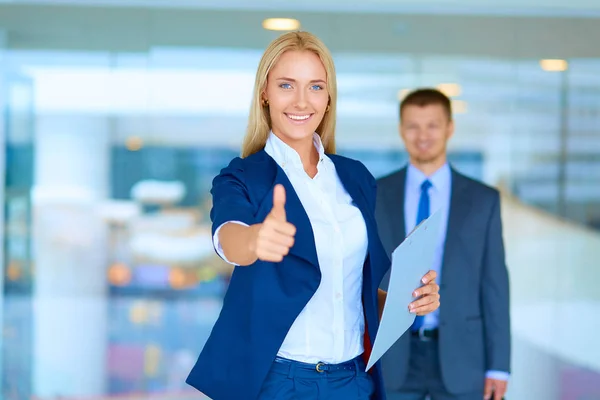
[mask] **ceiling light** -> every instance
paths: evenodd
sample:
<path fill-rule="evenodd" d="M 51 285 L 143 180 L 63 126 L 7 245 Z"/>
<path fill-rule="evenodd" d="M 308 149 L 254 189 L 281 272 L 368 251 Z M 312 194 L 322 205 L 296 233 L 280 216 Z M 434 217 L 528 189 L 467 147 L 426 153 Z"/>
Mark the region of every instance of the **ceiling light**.
<path fill-rule="evenodd" d="M 402 89 L 398 91 L 397 96 L 398 100 L 401 101 L 409 94 L 409 89 Z"/>
<path fill-rule="evenodd" d="M 540 65 L 543 70 L 551 72 L 557 72 L 566 71 L 568 68 L 568 63 L 566 60 L 558 59 L 543 59 L 541 60 L 540 61 Z"/>
<path fill-rule="evenodd" d="M 453 100 L 452 103 L 452 109 L 453 113 L 460 114 L 466 113 L 467 111 L 467 105 L 466 101 L 460 100 Z"/>
<path fill-rule="evenodd" d="M 455 83 L 443 83 L 438 85 L 437 86 L 438 91 L 439 90 L 447 96 L 450 97 L 456 97 L 460 95 L 462 90 L 460 85 Z"/>
<path fill-rule="evenodd" d="M 283 31 L 289 31 L 298 30 L 300 27 L 300 23 L 297 19 L 283 18 L 270 18 L 264 20 L 262 24 L 263 28 L 268 30 Z"/>

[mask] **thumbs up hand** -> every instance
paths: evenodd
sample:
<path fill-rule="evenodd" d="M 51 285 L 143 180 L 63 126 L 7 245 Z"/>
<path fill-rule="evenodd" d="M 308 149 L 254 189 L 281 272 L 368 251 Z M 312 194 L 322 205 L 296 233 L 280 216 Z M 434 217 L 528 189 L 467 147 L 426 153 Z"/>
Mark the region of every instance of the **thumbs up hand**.
<path fill-rule="evenodd" d="M 267 218 L 270 216 L 274 217 L 275 219 L 282 222 L 286 222 L 286 214 L 285 209 L 286 195 L 285 190 L 283 186 L 279 184 L 275 186 L 273 194 L 273 207 L 270 214 Z"/>
<path fill-rule="evenodd" d="M 251 249 L 258 259 L 263 261 L 280 262 L 289 253 L 289 249 L 293 246 L 296 230 L 295 226 L 287 222 L 285 209 L 286 195 L 284 187 L 279 184 L 275 186 L 273 194 L 273 208 L 262 223 L 256 225 L 254 240 L 251 241 Z"/>

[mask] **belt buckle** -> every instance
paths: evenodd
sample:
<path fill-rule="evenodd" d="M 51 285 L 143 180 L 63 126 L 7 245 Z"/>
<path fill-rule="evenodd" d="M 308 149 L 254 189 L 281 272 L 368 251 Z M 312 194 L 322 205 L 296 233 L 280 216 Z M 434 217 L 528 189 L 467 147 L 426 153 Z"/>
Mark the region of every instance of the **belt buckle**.
<path fill-rule="evenodd" d="M 423 341 L 427 342 L 433 340 L 430 338 L 425 336 L 425 326 L 421 326 L 418 331 L 419 335 L 419 339 L 422 341 Z"/>
<path fill-rule="evenodd" d="M 326 364 L 322 362 L 318 362 L 316 365 L 316 368 L 315 368 L 317 372 L 321 373 L 326 372 L 320 368 Z"/>

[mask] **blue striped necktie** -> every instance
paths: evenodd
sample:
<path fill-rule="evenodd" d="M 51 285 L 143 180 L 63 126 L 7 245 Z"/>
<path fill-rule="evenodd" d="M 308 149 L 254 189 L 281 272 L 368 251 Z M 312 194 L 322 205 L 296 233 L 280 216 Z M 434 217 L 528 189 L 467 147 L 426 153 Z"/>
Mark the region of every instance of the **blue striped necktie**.
<path fill-rule="evenodd" d="M 424 220 L 429 217 L 430 211 L 430 201 L 428 191 L 432 185 L 429 180 L 425 180 L 421 185 L 421 193 L 418 208 L 416 225 L 420 224 Z M 411 331 L 417 331 L 423 326 L 424 320 L 424 316 L 416 316 L 413 324 L 411 327 Z"/>

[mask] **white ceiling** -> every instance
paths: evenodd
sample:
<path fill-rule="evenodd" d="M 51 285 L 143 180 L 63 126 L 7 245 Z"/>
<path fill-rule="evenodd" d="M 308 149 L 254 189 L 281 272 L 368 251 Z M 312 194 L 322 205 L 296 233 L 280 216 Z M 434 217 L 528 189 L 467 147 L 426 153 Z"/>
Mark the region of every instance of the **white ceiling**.
<path fill-rule="evenodd" d="M 438 1 L 429 8 L 413 6 L 415 2 L 389 0 L 360 1 L 356 0 L 259 0 L 246 2 L 242 0 L 167 0 L 150 0 L 10 1 L 0 0 L 0 34 L 5 31 L 7 49 L 106 51 L 114 53 L 133 52 L 147 52 L 157 48 L 206 48 L 210 47 L 263 49 L 278 33 L 262 29 L 261 22 L 268 17 L 292 17 L 301 20 L 302 29 L 316 33 L 334 53 L 351 52 L 389 54 L 470 56 L 511 59 L 568 58 L 587 58 L 600 56 L 597 43 L 600 38 L 600 0 L 574 0 L 563 5 L 554 0 L 545 9 L 579 11 L 584 9 L 597 10 L 597 18 L 472 15 L 463 15 L 457 12 L 472 4 L 471 11 L 483 9 L 477 6 L 485 0 Z M 386 6 L 406 10 L 396 13 L 384 11 Z M 486 0 L 487 4 L 496 4 L 496 9 L 500 9 L 501 0 Z M 361 8 L 368 9 L 368 13 L 342 12 Z M 517 0 L 505 0 L 503 4 L 516 6 Z M 542 0 L 526 0 L 532 5 L 540 4 Z M 101 4 L 120 5 L 120 7 L 97 6 Z M 157 6 L 140 8 L 144 3 Z M 433 14 L 434 10 L 446 10 L 440 14 Z M 305 12 L 290 9 L 303 7 Z M 268 8 L 277 4 L 277 9 Z"/>
<path fill-rule="evenodd" d="M 573 0 L 569 1 L 559 0 L 439 0 L 435 1 L 425 0 L 418 1 L 410 0 L 257 0 L 250 1 L 246 0 L 0 0 L 0 4 L 59 5 L 122 7 L 165 8 L 176 8 L 226 10 L 261 10 L 327 12 L 409 13 L 424 14 L 498 15 L 555 16 L 576 16 L 581 17 L 600 16 L 600 0 Z"/>

